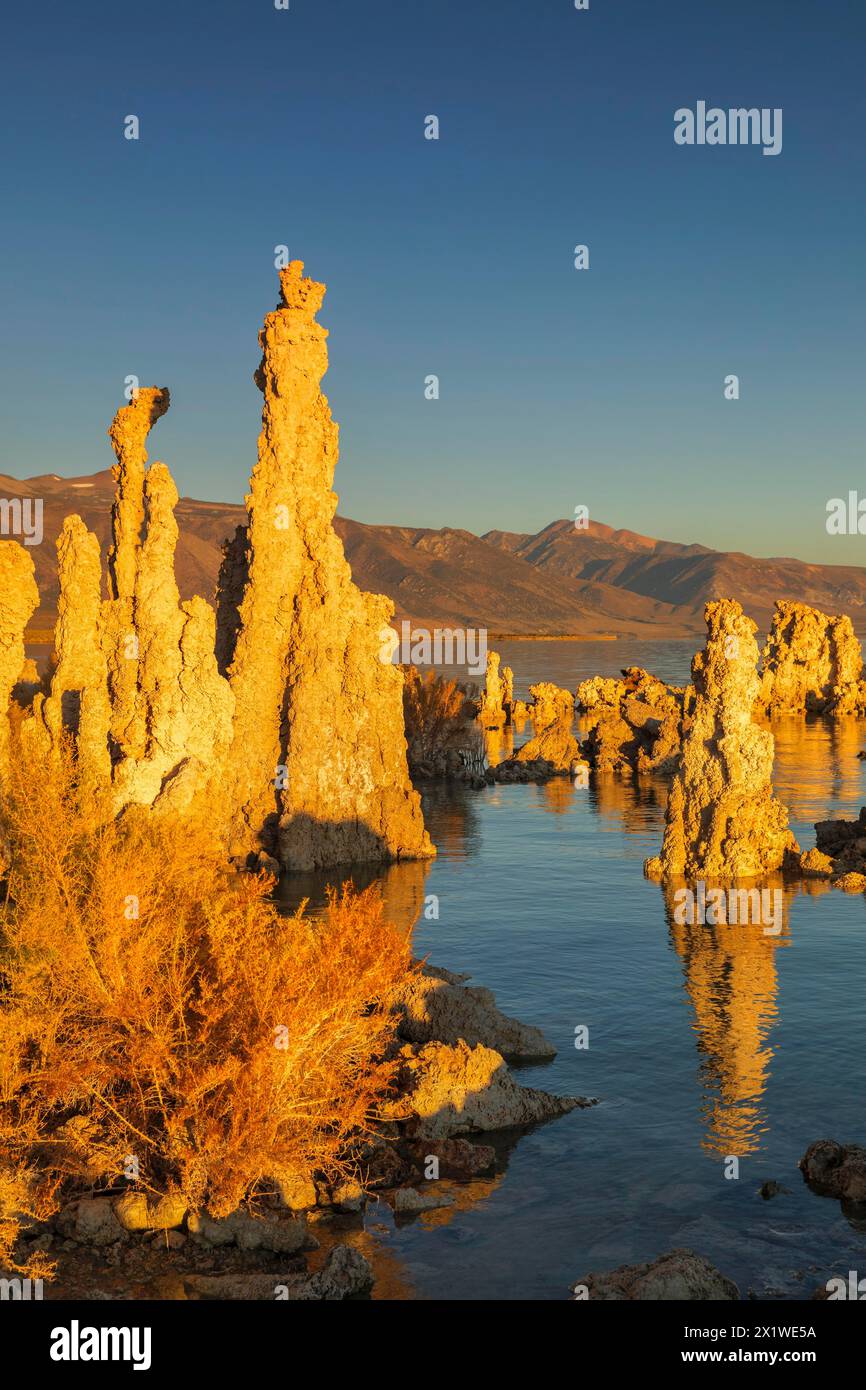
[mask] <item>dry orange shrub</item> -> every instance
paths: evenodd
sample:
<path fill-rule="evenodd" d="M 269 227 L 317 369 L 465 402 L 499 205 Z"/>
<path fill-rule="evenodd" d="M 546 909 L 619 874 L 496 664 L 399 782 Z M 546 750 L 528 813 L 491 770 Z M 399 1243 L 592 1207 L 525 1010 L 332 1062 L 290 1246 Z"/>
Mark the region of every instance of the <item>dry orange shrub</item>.
<path fill-rule="evenodd" d="M 440 756 L 452 748 L 463 746 L 475 748 L 478 730 L 471 722 L 473 712 L 471 703 L 474 692 L 469 687 L 430 670 L 423 677 L 415 666 L 403 667 L 404 681 L 404 718 L 410 762 L 426 761 Z"/>
<path fill-rule="evenodd" d="M 391 994 L 410 966 L 409 938 L 385 920 L 377 890 L 334 892 L 323 915 L 282 917 L 268 900 L 270 879 L 230 873 L 206 831 L 136 813 L 113 820 L 94 804 L 83 805 L 76 791 L 71 755 L 58 759 L 14 760 L 0 813 L 0 831 L 11 853 L 7 900 L 0 910 L 0 1265 L 11 1266 L 17 1212 L 44 1213 L 66 1194 L 116 1184 L 132 1155 L 139 1164 L 140 1186 L 156 1191 L 180 1190 L 190 1206 L 223 1215 L 273 1180 L 300 1171 L 344 1172 L 347 1140 L 368 1128 L 393 1077 L 393 1065 L 381 1059 L 393 1034 Z"/>

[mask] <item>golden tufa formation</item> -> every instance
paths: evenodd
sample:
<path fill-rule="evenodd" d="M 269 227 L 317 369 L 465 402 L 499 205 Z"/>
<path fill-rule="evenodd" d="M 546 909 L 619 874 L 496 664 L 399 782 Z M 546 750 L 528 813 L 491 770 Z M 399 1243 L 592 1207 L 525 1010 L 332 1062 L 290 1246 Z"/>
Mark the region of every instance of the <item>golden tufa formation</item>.
<path fill-rule="evenodd" d="M 679 768 L 671 787 L 661 856 L 646 860 L 645 871 L 652 878 L 705 876 L 717 880 L 757 877 L 779 869 L 790 852 L 799 850 L 789 826 L 787 809 L 773 796 L 772 777 L 774 746 L 773 733 L 754 722 L 753 715 L 760 683 L 754 621 L 745 616 L 739 603 L 725 600 L 706 604 L 707 640 L 704 650 L 696 654 L 692 664 L 695 698 L 692 721 L 683 739 Z"/>
<path fill-rule="evenodd" d="M 390 599 L 357 589 L 332 522 L 338 499 L 332 489 L 339 433 L 319 384 L 327 368 L 326 330 L 315 321 L 326 287 L 304 277 L 301 261 L 281 271 L 281 304 L 267 316 L 259 338 L 263 356 L 255 378 L 264 395 L 263 424 L 247 502 L 249 521 L 225 547 L 216 611 L 200 596 L 181 604 L 174 572 L 177 490 L 165 464 L 146 465 L 148 432 L 169 407 L 169 390 L 149 387 L 117 412 L 109 433 L 118 462 L 105 600 L 98 540 L 77 516 L 67 517 L 58 542 L 60 589 L 53 675 L 23 721 L 22 737 L 57 750 L 65 735 L 73 737 L 80 783 L 108 796 L 115 814 L 136 805 L 205 819 L 238 859 L 264 857 L 289 870 L 327 867 L 343 863 L 431 857 L 434 853 L 407 769 L 400 670 L 380 659 L 381 631 L 394 614 Z M 9 695 L 24 663 L 23 632 L 38 602 L 31 558 L 16 542 L 3 542 L 0 556 L 0 768 L 8 740 Z"/>

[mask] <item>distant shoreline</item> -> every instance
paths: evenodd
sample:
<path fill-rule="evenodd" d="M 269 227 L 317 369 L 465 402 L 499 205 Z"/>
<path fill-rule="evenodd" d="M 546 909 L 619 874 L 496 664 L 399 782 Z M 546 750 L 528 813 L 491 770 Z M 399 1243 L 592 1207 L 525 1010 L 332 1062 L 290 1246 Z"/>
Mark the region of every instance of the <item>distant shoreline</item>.
<path fill-rule="evenodd" d="M 576 634 L 530 634 L 500 633 L 488 631 L 488 639 L 495 641 L 573 641 L 578 642 L 611 641 L 621 640 L 617 634 L 596 634 L 592 635 Z"/>

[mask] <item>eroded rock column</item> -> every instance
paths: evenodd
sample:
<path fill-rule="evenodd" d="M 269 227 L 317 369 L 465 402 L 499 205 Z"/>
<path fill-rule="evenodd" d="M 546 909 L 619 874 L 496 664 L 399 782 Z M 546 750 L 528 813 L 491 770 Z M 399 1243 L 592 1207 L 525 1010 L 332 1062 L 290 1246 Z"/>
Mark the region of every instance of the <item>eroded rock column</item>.
<path fill-rule="evenodd" d="M 8 716 L 11 693 L 24 666 L 25 658 L 24 632 L 39 602 L 39 597 L 33 560 L 25 548 L 16 541 L 2 540 L 0 544 L 0 777 L 2 777 L 8 756 L 10 729 Z"/>
<path fill-rule="evenodd" d="M 788 811 L 773 797 L 772 780 L 774 745 L 772 733 L 753 722 L 753 710 L 760 683 L 756 668 L 759 651 L 754 637 L 756 627 L 736 601 L 726 600 L 707 604 L 705 611 L 708 633 L 706 647 L 693 658 L 692 673 L 696 694 L 693 719 L 683 741 L 680 764 L 670 791 L 661 856 L 645 861 L 648 876 L 723 879 L 755 877 L 780 868 L 787 852 L 798 848 L 788 825 Z"/>
<path fill-rule="evenodd" d="M 52 675 L 50 693 L 41 708 L 41 717 L 56 746 L 63 730 L 75 737 L 82 779 L 94 786 L 108 781 L 111 769 L 108 741 L 110 718 L 106 662 L 100 639 L 102 570 L 99 541 L 78 515 L 71 515 L 65 519 L 57 544 L 59 585 L 58 616 L 55 631 L 56 666 Z"/>
<path fill-rule="evenodd" d="M 231 736 L 234 702 L 228 682 L 219 674 L 215 649 L 215 614 L 202 598 L 180 605 L 174 567 L 178 529 L 174 513 L 179 495 L 166 465 L 156 462 L 147 470 L 145 443 L 151 424 L 168 410 L 169 391 L 150 388 L 140 391 L 134 403 L 118 411 L 109 433 L 117 454 L 118 493 L 113 514 L 113 544 L 109 559 L 110 600 L 101 607 L 101 631 L 110 695 L 114 793 L 118 809 L 129 802 L 180 811 L 221 781 Z M 226 809 L 221 798 L 212 809 L 215 822 Z"/>
<path fill-rule="evenodd" d="M 319 384 L 327 368 L 326 330 L 315 321 L 326 287 L 303 276 L 303 264 L 297 261 L 281 272 L 281 304 L 267 317 L 259 339 L 264 354 L 255 379 L 264 395 L 263 426 L 247 504 L 250 518 L 245 545 L 247 574 L 229 675 L 236 703 L 233 746 L 228 762 L 228 795 L 237 812 L 234 852 L 275 848 L 281 863 L 291 869 L 323 867 L 344 862 L 429 857 L 435 852 L 423 826 L 419 798 L 409 781 L 403 720 L 401 672 L 381 659 L 382 633 L 394 615 L 391 600 L 361 592 L 353 583 L 341 543 L 331 524 L 338 499 L 331 489 L 338 452 L 338 430 Z"/>
<path fill-rule="evenodd" d="M 500 672 L 500 655 L 493 651 L 488 651 L 486 665 L 485 684 L 481 694 L 478 717 L 483 729 L 499 729 L 506 723 L 506 712 L 504 708 L 504 697 L 506 690 L 504 671 Z"/>

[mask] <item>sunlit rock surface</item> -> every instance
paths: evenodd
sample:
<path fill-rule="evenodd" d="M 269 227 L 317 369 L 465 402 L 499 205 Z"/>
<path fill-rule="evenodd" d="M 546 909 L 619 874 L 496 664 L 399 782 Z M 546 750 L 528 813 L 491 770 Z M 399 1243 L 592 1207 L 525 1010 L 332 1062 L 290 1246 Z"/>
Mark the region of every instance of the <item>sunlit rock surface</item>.
<path fill-rule="evenodd" d="M 574 697 L 572 693 L 550 682 L 540 682 L 529 687 L 529 693 L 533 702 L 530 712 L 537 729 L 543 729 L 565 715 L 571 716 L 574 709 Z"/>
<path fill-rule="evenodd" d="M 305 277 L 301 261 L 281 271 L 281 304 L 266 318 L 260 337 L 263 357 L 255 378 L 264 396 L 259 452 L 247 500 L 250 518 L 245 547 L 247 569 L 233 650 L 221 632 L 218 646 L 228 667 L 235 708 L 232 746 L 227 760 L 226 793 L 235 816 L 234 851 L 270 849 L 288 869 L 320 868 L 345 862 L 431 856 L 435 852 L 424 828 L 419 797 L 409 782 L 403 721 L 401 672 L 382 656 L 383 634 L 394 613 L 390 599 L 361 592 L 355 585 L 332 521 L 338 499 L 331 489 L 338 452 L 338 429 L 319 384 L 327 368 L 326 330 L 315 321 L 326 287 Z M 238 589 L 236 545 L 231 586 Z"/>
<path fill-rule="evenodd" d="M 490 650 L 487 655 L 485 682 L 481 695 L 478 712 L 478 718 L 483 729 L 499 729 L 507 722 L 505 706 L 505 698 L 508 693 L 508 684 L 505 673 L 511 674 L 506 667 L 500 672 L 500 655 Z M 511 694 L 513 698 L 513 675 L 511 681 Z"/>
<path fill-rule="evenodd" d="M 39 595 L 34 576 L 34 563 L 28 551 L 16 541 L 0 540 L 0 778 L 8 751 L 9 732 L 8 711 L 11 694 L 25 665 L 24 633 L 28 623 L 39 602 Z"/>
<path fill-rule="evenodd" d="M 749 878 L 779 869 L 788 854 L 799 849 L 788 826 L 788 811 L 773 796 L 772 779 L 774 744 L 772 733 L 754 722 L 753 713 L 759 686 L 755 626 L 736 601 L 725 600 L 708 604 L 705 611 L 708 633 L 705 649 L 697 653 L 691 666 L 696 695 L 692 721 L 683 741 L 680 765 L 670 791 L 661 856 L 646 861 L 645 870 L 652 878 L 701 875 L 709 879 Z"/>
<path fill-rule="evenodd" d="M 675 769 L 683 732 L 689 718 L 694 695 L 693 689 L 668 686 L 642 668 L 630 667 L 623 670 L 623 680 L 595 678 L 582 682 L 577 688 L 576 701 L 578 708 L 589 717 L 591 724 L 584 746 L 584 752 L 593 767 L 600 772 L 669 773 Z"/>
<path fill-rule="evenodd" d="M 762 654 L 762 673 L 759 697 L 761 707 L 772 714 L 814 712 L 838 716 L 861 713 L 866 709 L 866 685 L 861 679 L 863 667 L 862 649 L 849 617 L 828 615 L 803 603 L 780 601 L 776 603 L 771 629 Z"/>
<path fill-rule="evenodd" d="M 82 783 L 107 792 L 116 812 L 133 804 L 176 815 L 202 814 L 240 860 L 266 856 L 269 865 L 297 870 L 434 855 L 407 767 L 400 671 L 383 656 L 383 638 L 394 612 L 390 600 L 357 589 L 332 522 L 337 499 L 331 488 L 337 456 L 337 427 L 318 385 L 327 367 L 326 331 L 315 321 L 326 287 L 304 277 L 300 261 L 281 272 L 282 303 L 266 319 L 260 338 L 263 355 L 256 379 L 264 395 L 263 426 L 248 500 L 249 524 L 226 543 L 216 614 L 202 596 L 180 603 L 175 574 L 177 489 L 165 464 L 148 462 L 148 432 L 170 407 L 167 388 L 142 388 L 116 414 L 109 433 L 116 456 L 112 538 L 107 558 L 107 598 L 103 599 L 99 543 L 78 517 L 67 517 L 57 545 L 60 592 L 55 639 L 56 661 L 47 695 L 35 690 L 23 734 L 44 744 L 74 738 Z M 14 542 L 0 545 L 0 760 L 8 742 L 7 704 L 24 666 L 23 632 L 38 600 L 31 557 Z"/>

